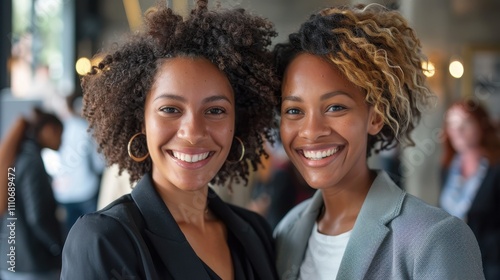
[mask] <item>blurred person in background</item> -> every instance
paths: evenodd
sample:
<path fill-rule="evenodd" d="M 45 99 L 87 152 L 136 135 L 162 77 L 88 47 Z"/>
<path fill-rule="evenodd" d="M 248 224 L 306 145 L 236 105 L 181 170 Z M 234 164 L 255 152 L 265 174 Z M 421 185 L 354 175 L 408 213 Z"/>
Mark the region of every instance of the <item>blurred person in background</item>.
<path fill-rule="evenodd" d="M 18 150 L 12 172 L 14 174 L 11 186 L 16 189 L 12 191 L 15 198 L 15 205 L 10 205 L 8 211 L 3 216 L 3 222 L 1 230 L 0 261 L 1 278 L 6 280 L 27 279 L 39 280 L 50 279 L 59 279 L 61 264 L 61 251 L 63 243 L 61 227 L 56 215 L 57 204 L 54 198 L 51 183 L 51 179 L 47 173 L 41 155 L 41 150 L 45 148 L 56 150 L 60 147 L 63 128 L 62 123 L 57 116 L 46 112 L 38 108 L 34 108 L 32 116 L 26 120 L 26 128 L 11 150 Z"/>
<path fill-rule="evenodd" d="M 440 199 L 440 206 L 449 213 L 465 221 L 473 231 L 478 241 L 481 250 L 485 279 L 500 279 L 500 140 L 493 124 L 484 106 L 474 99 L 465 99 L 453 103 L 446 112 L 444 127 L 445 136 L 442 165 L 443 177 L 443 187 Z"/>
<path fill-rule="evenodd" d="M 270 162 L 267 166 L 267 170 L 259 170 L 260 174 L 252 190 L 252 200 L 248 203 L 247 208 L 260 214 L 265 217 L 273 229 L 289 210 L 303 201 L 310 198 L 316 190 L 310 187 L 286 155 L 282 147 L 282 143 L 276 143 L 274 148 L 268 147 L 268 152 L 271 157 L 267 160 Z"/>
<path fill-rule="evenodd" d="M 82 96 L 75 93 L 70 95 L 66 98 L 69 115 L 63 119 L 64 129 L 62 136 L 61 146 L 58 152 L 59 158 L 59 167 L 53 176 L 54 177 L 53 186 L 54 194 L 57 201 L 65 210 L 65 228 L 67 232 L 81 215 L 92 212 L 97 211 L 97 202 L 101 178 L 105 165 L 104 157 L 97 152 L 97 146 L 88 130 L 88 123 L 82 116 Z"/>

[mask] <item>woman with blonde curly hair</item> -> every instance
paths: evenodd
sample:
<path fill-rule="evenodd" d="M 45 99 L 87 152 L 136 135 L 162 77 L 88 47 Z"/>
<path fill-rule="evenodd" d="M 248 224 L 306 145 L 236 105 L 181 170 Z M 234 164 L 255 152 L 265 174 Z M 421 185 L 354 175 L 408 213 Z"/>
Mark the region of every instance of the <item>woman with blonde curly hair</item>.
<path fill-rule="evenodd" d="M 62 279 L 276 279 L 274 251 L 270 226 L 256 213 L 224 203 L 209 187 L 210 182 L 221 184 L 236 175 L 246 181 L 250 168 L 256 168 L 265 152 L 263 145 L 266 140 L 272 141 L 272 130 L 275 118 L 272 108 L 276 104 L 274 94 L 279 88 L 279 82 L 273 66 L 271 52 L 267 49 L 276 33 L 268 20 L 248 13 L 241 9 L 208 10 L 206 0 L 199 0 L 189 16 L 185 20 L 163 4 L 146 13 L 146 27 L 137 34 L 133 34 L 123 43 L 104 53 L 104 58 L 82 81 L 84 96 L 84 112 L 99 146 L 109 164 L 117 164 L 120 169 L 128 172 L 132 181 L 138 181 L 131 194 L 123 196 L 100 211 L 81 217 L 71 229 L 63 250 Z"/>
<path fill-rule="evenodd" d="M 281 118 L 280 132 L 283 145 L 289 157 L 309 185 L 317 190 L 313 197 L 292 209 L 276 228 L 277 269 L 281 279 L 482 279 L 481 257 L 474 235 L 465 223 L 440 209 L 430 206 L 399 188 L 384 171 L 369 170 L 367 158 L 373 148 L 388 149 L 399 143 L 412 144 L 410 133 L 418 123 L 423 109 L 434 98 L 426 86 L 421 64 L 423 57 L 419 40 L 404 18 L 397 12 L 373 4 L 367 6 L 339 7 L 327 8 L 313 15 L 301 26 L 299 32 L 289 35 L 289 42 L 277 45 L 275 51 L 279 73 L 282 77 L 280 114 Z"/>

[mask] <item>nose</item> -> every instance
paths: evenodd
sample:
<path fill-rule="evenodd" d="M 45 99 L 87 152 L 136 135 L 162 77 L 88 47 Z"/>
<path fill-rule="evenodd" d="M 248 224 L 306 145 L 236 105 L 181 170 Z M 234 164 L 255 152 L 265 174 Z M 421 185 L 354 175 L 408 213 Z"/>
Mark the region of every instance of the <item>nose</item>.
<path fill-rule="evenodd" d="M 177 134 L 178 137 L 188 142 L 192 145 L 196 145 L 198 143 L 207 135 L 207 131 L 205 123 L 203 117 L 195 113 L 186 113 L 181 119 L 179 128 Z"/>
<path fill-rule="evenodd" d="M 299 130 L 299 137 L 310 140 L 316 140 L 319 138 L 330 134 L 331 130 L 326 121 L 320 113 L 305 114 L 303 121 Z"/>

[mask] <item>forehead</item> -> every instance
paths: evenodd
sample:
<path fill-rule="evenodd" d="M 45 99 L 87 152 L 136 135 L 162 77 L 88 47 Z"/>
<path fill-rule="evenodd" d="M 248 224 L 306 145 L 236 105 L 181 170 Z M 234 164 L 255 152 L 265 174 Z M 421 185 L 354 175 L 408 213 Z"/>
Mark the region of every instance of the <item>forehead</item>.
<path fill-rule="evenodd" d="M 462 108 L 463 107 L 457 106 L 452 106 L 448 111 L 446 115 L 446 120 L 450 122 L 461 121 L 469 119 L 471 119 L 471 115 Z"/>
<path fill-rule="evenodd" d="M 161 59 L 158 71 L 156 75 L 156 79 L 169 75 L 173 75 L 185 77 L 187 79 L 192 78 L 198 74 L 204 73 L 201 78 L 208 76 L 216 76 L 225 77 L 225 74 L 221 71 L 211 62 L 207 59 L 202 57 L 193 57 L 182 56 L 178 57 Z"/>
<path fill-rule="evenodd" d="M 226 75 L 207 59 L 198 57 L 176 57 L 174 58 L 164 59 L 161 63 L 157 72 L 152 89 L 153 92 L 162 91 L 174 91 L 171 93 L 185 93 L 193 90 L 199 92 L 217 92 L 220 94 L 232 93 L 232 88 Z"/>
<path fill-rule="evenodd" d="M 296 56 L 289 64 L 284 74 L 282 89 L 282 95 L 285 96 L 303 93 L 310 95 L 314 92 L 321 94 L 323 94 L 335 91 L 340 91 L 352 94 L 364 100 L 365 96 L 362 89 L 353 83 L 349 81 L 337 67 L 323 58 L 312 54 L 303 53 Z"/>

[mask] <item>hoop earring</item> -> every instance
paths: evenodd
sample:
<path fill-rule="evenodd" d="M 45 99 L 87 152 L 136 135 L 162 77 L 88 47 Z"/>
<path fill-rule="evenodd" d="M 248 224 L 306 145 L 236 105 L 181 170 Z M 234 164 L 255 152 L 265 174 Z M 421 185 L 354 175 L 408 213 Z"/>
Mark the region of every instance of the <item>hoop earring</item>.
<path fill-rule="evenodd" d="M 243 160 L 245 153 L 245 147 L 243 142 L 239 137 L 235 136 L 233 137 L 237 140 L 238 140 L 241 146 L 241 155 L 238 160 L 234 161 L 231 161 L 226 159 L 226 162 L 231 163 L 231 164 L 239 162 Z"/>
<path fill-rule="evenodd" d="M 142 157 L 137 157 L 133 155 L 131 149 L 131 145 L 134 139 L 138 136 L 145 133 L 140 132 L 135 134 L 131 137 L 131 138 L 128 143 L 127 150 L 128 148 L 128 153 L 129 157 L 133 159 L 136 162 L 141 162 L 145 160 L 149 155 L 149 152 L 147 152 L 147 154 Z"/>

